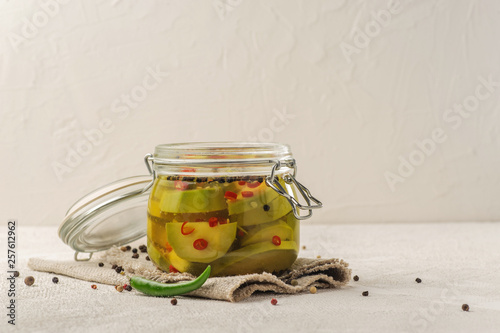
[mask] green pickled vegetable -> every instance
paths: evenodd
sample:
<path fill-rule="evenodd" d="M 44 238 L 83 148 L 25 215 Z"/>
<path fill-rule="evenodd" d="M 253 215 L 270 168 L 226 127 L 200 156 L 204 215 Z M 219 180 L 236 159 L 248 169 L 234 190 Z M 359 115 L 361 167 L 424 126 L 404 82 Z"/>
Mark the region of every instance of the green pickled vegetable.
<path fill-rule="evenodd" d="M 130 282 L 131 286 L 137 290 L 147 295 L 163 297 L 181 295 L 195 290 L 201 287 L 206 281 L 209 277 L 211 272 L 211 266 L 209 265 L 204 271 L 204 272 L 195 279 L 191 281 L 174 283 L 162 283 L 150 280 L 137 276 L 131 277 Z"/>

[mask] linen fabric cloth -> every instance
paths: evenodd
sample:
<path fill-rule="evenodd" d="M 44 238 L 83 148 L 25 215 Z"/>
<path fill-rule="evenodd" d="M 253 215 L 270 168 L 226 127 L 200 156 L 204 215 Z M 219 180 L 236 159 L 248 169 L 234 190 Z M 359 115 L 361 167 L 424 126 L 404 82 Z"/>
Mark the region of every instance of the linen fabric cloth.
<path fill-rule="evenodd" d="M 309 290 L 311 286 L 318 288 L 338 288 L 348 283 L 351 277 L 351 271 L 345 261 L 337 259 L 316 259 L 298 258 L 289 270 L 280 276 L 268 273 L 209 278 L 202 287 L 185 295 L 235 302 L 248 298 L 255 292 L 273 292 L 283 294 L 294 294 Z M 137 259 L 132 258 L 132 252 L 113 247 L 102 254 L 97 255 L 89 261 L 60 261 L 37 258 L 30 258 L 27 265 L 33 270 L 64 275 L 83 280 L 112 285 L 123 285 L 129 283 L 129 278 L 136 275 L 160 282 L 170 283 L 194 279 L 195 277 L 187 273 L 166 273 L 157 268 L 152 262 L 145 260 L 147 253 L 140 253 Z M 111 268 L 115 264 L 124 268 L 125 274 L 121 275 Z M 294 287 L 290 283 L 294 278 L 299 283 Z M 104 263 L 104 267 L 99 267 L 98 262 Z"/>

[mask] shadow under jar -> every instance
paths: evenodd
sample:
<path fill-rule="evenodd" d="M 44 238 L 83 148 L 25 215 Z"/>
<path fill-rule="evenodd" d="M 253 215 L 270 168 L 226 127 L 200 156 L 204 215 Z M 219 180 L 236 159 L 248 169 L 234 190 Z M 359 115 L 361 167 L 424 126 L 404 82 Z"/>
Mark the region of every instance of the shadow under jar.
<path fill-rule="evenodd" d="M 297 257 L 299 250 L 299 220 L 311 217 L 311 209 L 321 207 L 321 203 L 310 195 L 309 191 L 294 179 L 296 166 L 289 147 L 281 144 L 247 143 L 182 143 L 156 146 L 154 155 L 147 156 L 147 160 L 151 163 L 154 179 L 148 203 L 147 241 L 149 258 L 161 269 L 167 272 L 188 272 L 197 276 L 210 264 L 212 268 L 212 276 L 223 276 L 265 272 L 278 273 L 289 268 Z M 297 194 L 303 197 L 308 205 L 300 205 Z M 300 209 L 309 211 L 308 215 L 300 215 Z"/>

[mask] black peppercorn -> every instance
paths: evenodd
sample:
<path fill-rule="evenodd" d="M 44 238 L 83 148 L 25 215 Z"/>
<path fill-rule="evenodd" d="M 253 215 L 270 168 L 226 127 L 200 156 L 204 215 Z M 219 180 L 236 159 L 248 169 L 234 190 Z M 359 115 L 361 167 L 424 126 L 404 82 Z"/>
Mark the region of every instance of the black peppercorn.
<path fill-rule="evenodd" d="M 354 281 L 359 281 L 359 278 L 356 274 L 353 278 Z"/>
<path fill-rule="evenodd" d="M 130 291 L 132 290 L 132 287 L 129 285 L 127 285 L 125 289 L 125 290 Z"/>
<path fill-rule="evenodd" d="M 362 293 L 363 296 L 368 296 L 369 294 L 369 292 L 367 291 L 365 291 L 363 292 Z"/>
<path fill-rule="evenodd" d="M 423 281 L 419 278 L 415 278 L 417 279 L 415 280 L 417 283 L 421 283 Z"/>
<path fill-rule="evenodd" d="M 132 256 L 132 258 L 136 259 L 139 258 L 139 254 L 138 253 L 134 253 Z"/>
<path fill-rule="evenodd" d="M 463 304 L 462 306 L 462 310 L 465 311 L 469 311 L 469 309 L 470 309 L 468 304 Z"/>
<path fill-rule="evenodd" d="M 19 277 L 20 275 L 21 274 L 17 271 L 14 271 L 13 274 L 14 277 Z"/>
<path fill-rule="evenodd" d="M 117 267 L 116 263 L 115 265 L 114 263 L 111 268 L 114 269 L 118 268 Z"/>
<path fill-rule="evenodd" d="M 150 261 L 150 257 L 148 256 L 147 255 L 145 259 L 148 261 Z"/>
<path fill-rule="evenodd" d="M 172 298 L 174 299 L 170 299 L 172 300 L 170 301 L 172 305 L 177 305 L 177 299 L 176 298 Z"/>
<path fill-rule="evenodd" d="M 126 250 L 129 251 L 131 250 L 131 246 L 126 246 Z"/>
<path fill-rule="evenodd" d="M 122 271 L 122 267 L 120 266 L 119 266 L 115 268 L 115 270 L 118 274 L 119 273 Z"/>
<path fill-rule="evenodd" d="M 103 267 L 104 265 L 105 264 L 101 262 L 99 263 L 98 264 L 99 267 Z"/>
<path fill-rule="evenodd" d="M 270 210 L 270 206 L 266 204 L 263 206 L 264 211 L 266 211 L 266 212 Z"/>
<path fill-rule="evenodd" d="M 56 277 L 53 277 L 52 280 L 53 283 L 57 284 L 59 281 L 60 280 Z"/>

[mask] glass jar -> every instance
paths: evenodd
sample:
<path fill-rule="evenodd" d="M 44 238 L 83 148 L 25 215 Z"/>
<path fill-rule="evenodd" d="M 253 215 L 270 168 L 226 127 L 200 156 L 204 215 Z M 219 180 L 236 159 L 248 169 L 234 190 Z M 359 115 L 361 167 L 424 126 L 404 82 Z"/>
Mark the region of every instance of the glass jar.
<path fill-rule="evenodd" d="M 212 265 L 212 276 L 219 276 L 266 272 L 277 273 L 290 267 L 297 257 L 299 250 L 299 221 L 311 217 L 313 209 L 322 207 L 321 202 L 314 198 L 307 189 L 295 179 L 297 168 L 290 149 L 287 145 L 271 143 L 185 143 L 160 145 L 156 147 L 155 153 L 146 155 L 145 160 L 150 174 L 122 179 L 93 191 L 76 202 L 68 211 L 59 229 L 59 237 L 75 251 L 75 261 L 89 260 L 94 252 L 106 250 L 113 246 L 121 246 L 141 238 L 147 234 L 148 254 L 153 263 L 166 272 L 188 272 L 198 276 L 208 265 Z M 78 257 L 81 252 L 91 254 L 85 258 Z"/>
<path fill-rule="evenodd" d="M 300 220 L 310 216 L 310 209 L 320 207 L 320 203 L 308 194 L 308 190 L 294 180 L 295 162 L 288 146 L 279 144 L 227 143 L 186 143 L 156 146 L 154 155 L 149 157 L 155 177 L 148 203 L 147 243 L 150 259 L 161 269 L 168 272 L 188 272 L 197 276 L 210 264 L 212 268 L 212 276 L 222 276 L 264 272 L 276 273 L 288 269 L 297 258 L 300 244 Z M 308 205 L 302 207 L 296 199 L 298 192 L 304 195 Z M 303 216 L 299 214 L 300 208 L 309 209 L 309 215 Z M 313 206 L 309 205 L 311 199 L 317 203 Z"/>

